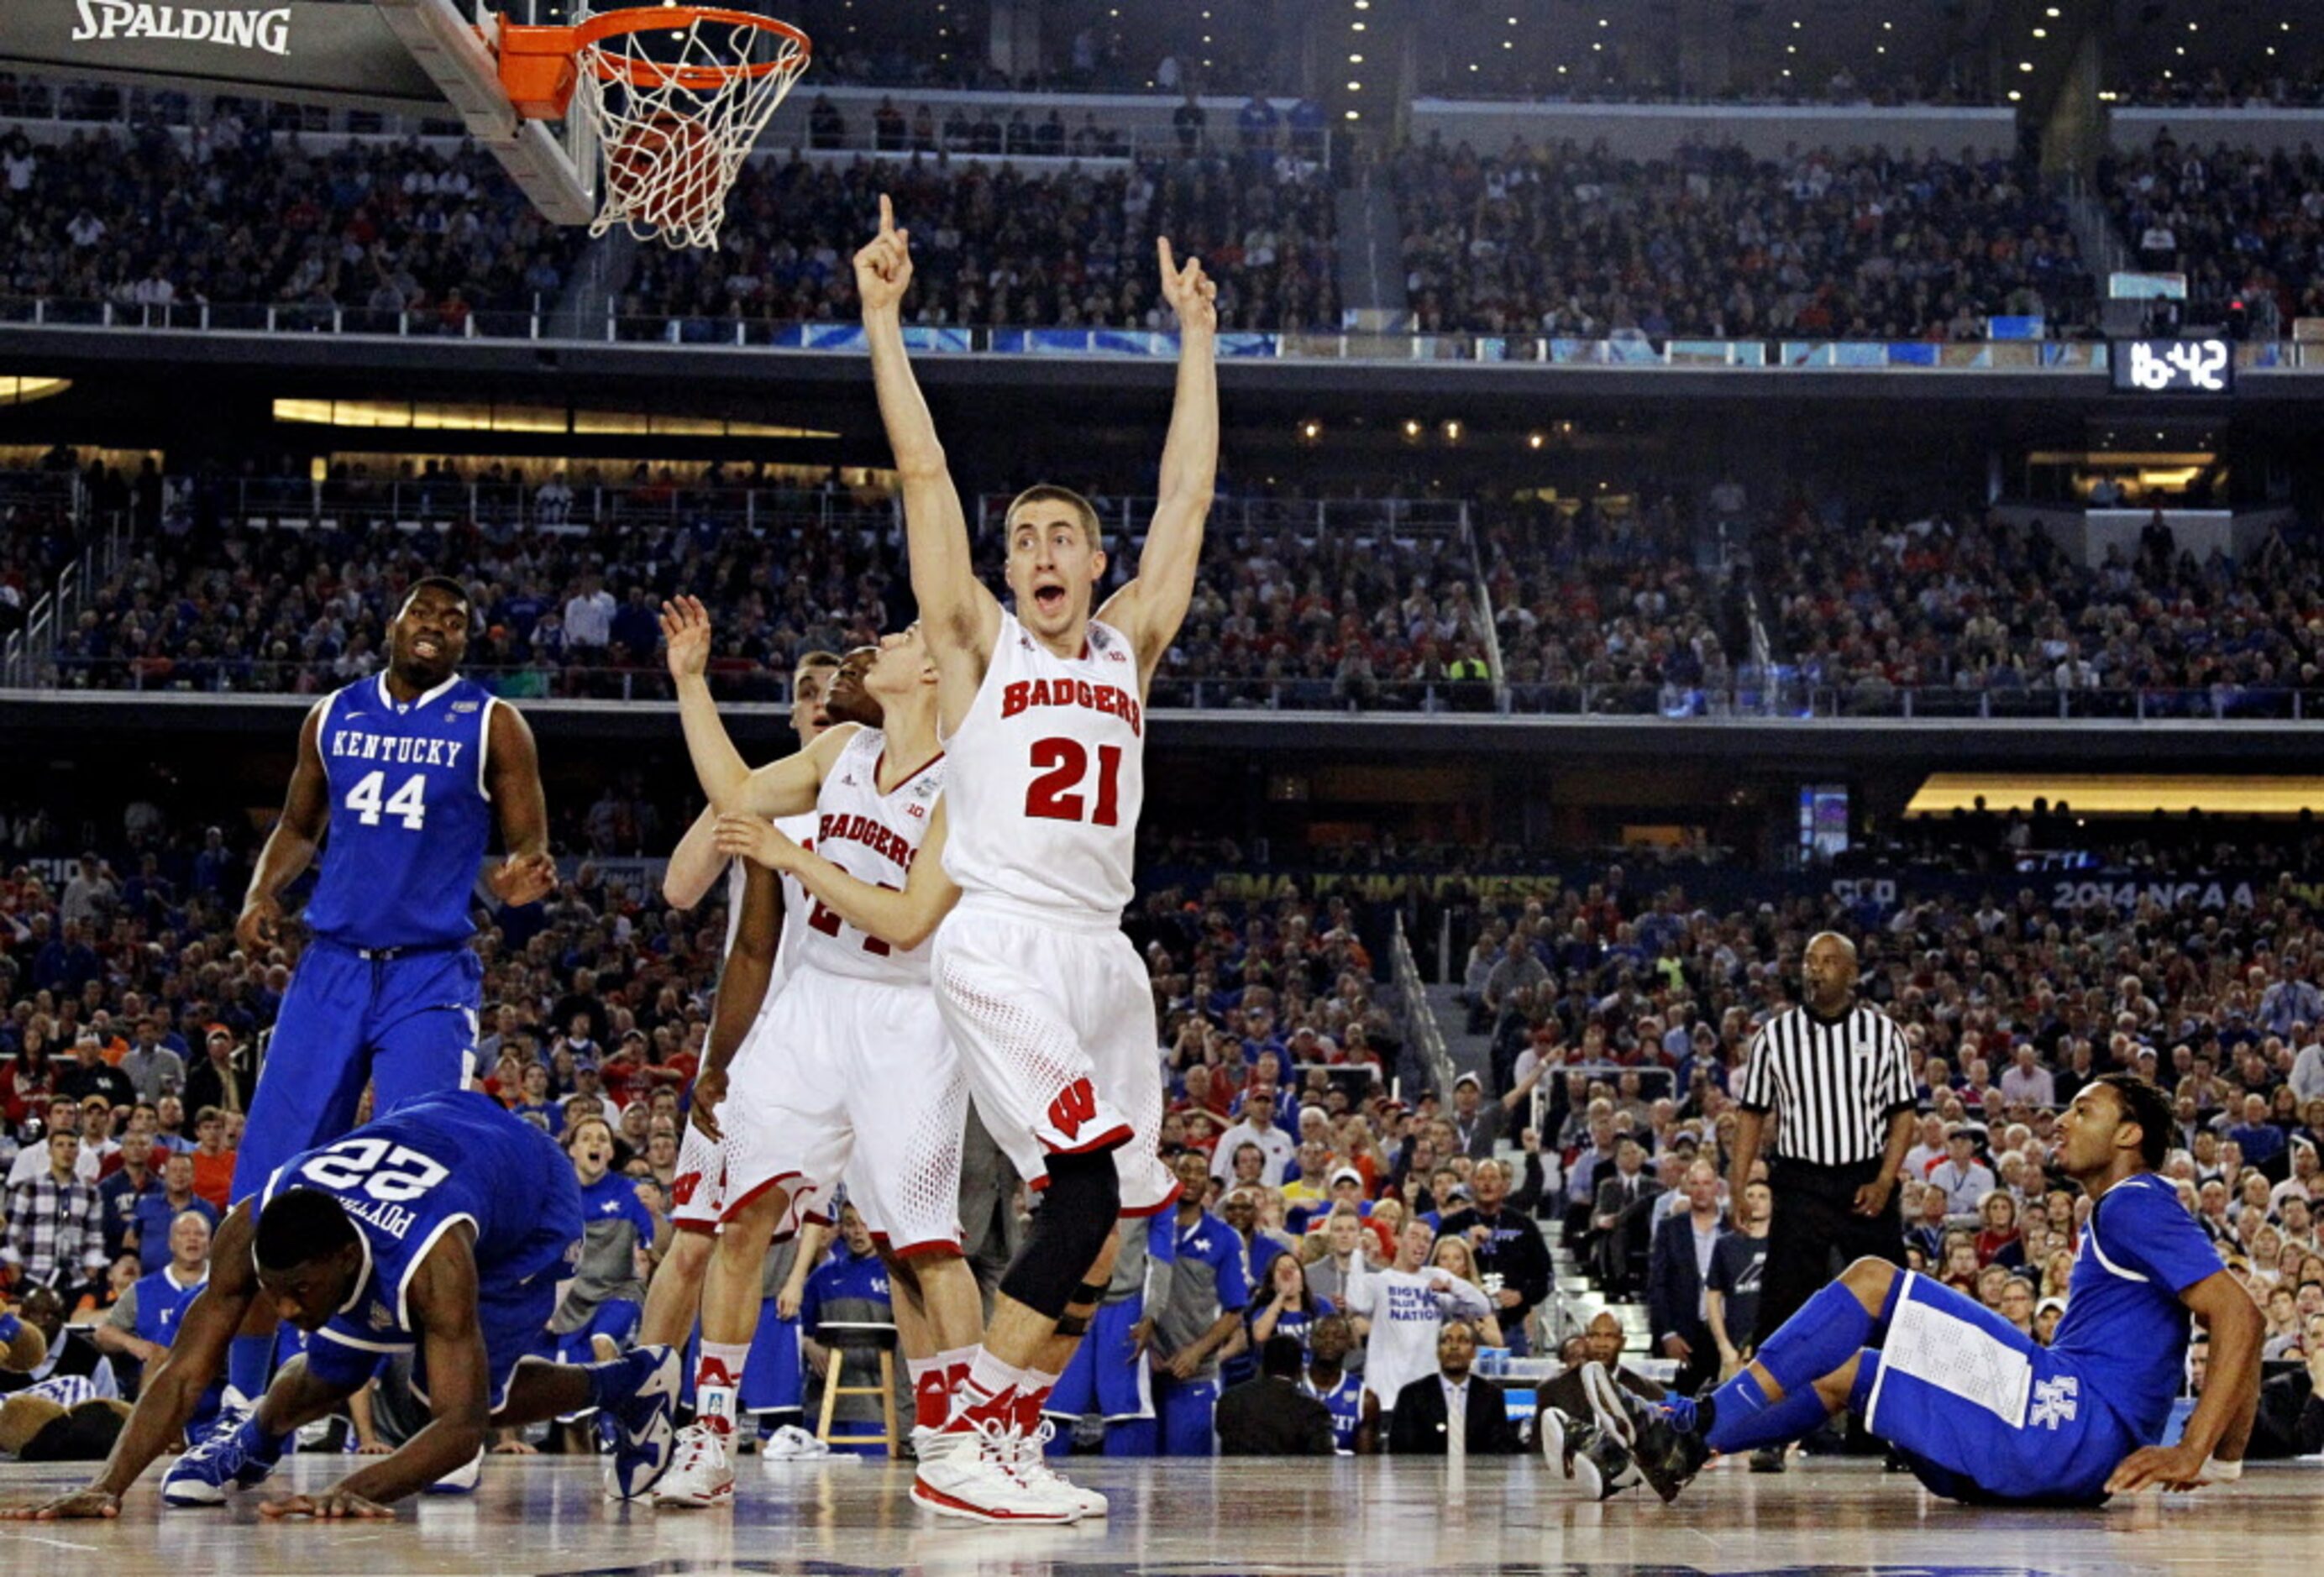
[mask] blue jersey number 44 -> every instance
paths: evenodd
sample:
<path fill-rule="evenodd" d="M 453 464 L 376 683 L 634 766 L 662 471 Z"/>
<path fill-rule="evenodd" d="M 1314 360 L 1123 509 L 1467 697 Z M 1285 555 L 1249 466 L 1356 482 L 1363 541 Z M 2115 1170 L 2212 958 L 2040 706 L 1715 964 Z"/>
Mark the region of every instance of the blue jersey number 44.
<path fill-rule="evenodd" d="M 413 774 L 384 802 L 382 798 L 386 775 L 383 770 L 374 770 L 362 777 L 348 791 L 345 802 L 347 808 L 358 811 L 362 825 L 380 825 L 383 815 L 400 816 L 406 830 L 422 831 L 426 815 L 424 774 Z"/>

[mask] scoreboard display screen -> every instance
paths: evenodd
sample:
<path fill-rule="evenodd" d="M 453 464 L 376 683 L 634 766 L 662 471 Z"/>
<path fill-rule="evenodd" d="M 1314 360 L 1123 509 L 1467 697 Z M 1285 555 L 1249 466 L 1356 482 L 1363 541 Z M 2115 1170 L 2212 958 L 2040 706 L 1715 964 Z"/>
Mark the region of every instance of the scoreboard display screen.
<path fill-rule="evenodd" d="M 2113 387 L 2116 392 L 2148 394 L 2225 394 L 2232 392 L 2234 369 L 2233 346 L 2225 337 L 2149 338 L 2116 340 L 2108 348 Z"/>

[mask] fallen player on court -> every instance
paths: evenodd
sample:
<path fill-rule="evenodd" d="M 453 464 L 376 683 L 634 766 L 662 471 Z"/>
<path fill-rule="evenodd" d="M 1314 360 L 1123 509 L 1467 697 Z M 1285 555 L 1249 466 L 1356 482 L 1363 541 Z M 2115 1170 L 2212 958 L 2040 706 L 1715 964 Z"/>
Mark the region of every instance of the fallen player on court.
<path fill-rule="evenodd" d="M 104 1469 L 82 1489 L 6 1514 L 19 1519 L 115 1517 L 136 1479 L 168 1447 L 222 1367 L 230 1340 L 257 1301 L 313 1337 L 305 1354 L 282 1368 L 249 1416 L 178 1458 L 162 1481 L 162 1500 L 174 1507 L 215 1505 L 269 1477 L 297 1428 L 337 1412 L 398 1353 L 413 1352 L 412 1387 L 431 1406 L 432 1421 L 391 1454 L 371 1460 L 330 1488 L 263 1502 L 266 1517 L 392 1517 L 391 1503 L 427 1489 L 473 1489 L 490 1431 L 600 1407 L 615 1439 L 607 1489 L 625 1499 L 649 1486 L 669 1465 L 680 1362 L 670 1348 L 641 1348 L 609 1362 L 562 1366 L 535 1357 L 585 1225 L 575 1170 L 553 1140 L 477 1092 L 443 1092 L 420 1097 L 334 1143 L 291 1157 L 218 1228 L 208 1287 L 190 1305 L 167 1360 L 152 1374 Z"/>
<path fill-rule="evenodd" d="M 2094 1202 L 2073 1265 L 2066 1313 L 2047 1348 L 1963 1294 L 1878 1259 L 1859 1259 L 1760 1345 L 1752 1363 L 1704 1398 L 1649 1402 L 1593 1376 L 1596 1418 L 1665 1501 L 1673 1499 L 1711 1455 L 1788 1444 L 1846 1409 L 1889 1443 L 1927 1489 L 1973 1504 L 2089 1506 L 2139 1489 L 2190 1489 L 2238 1478 L 2258 1399 L 2264 1317 L 2157 1172 L 2174 1130 L 2170 1097 L 2128 1074 L 2108 1074 L 2080 1089 L 2061 1120 L 2058 1163 Z M 2181 1379 L 2193 1319 L 2210 1333 L 2210 1376 L 2177 1444 L 2160 1443 Z M 1619 1486 L 1618 1464 L 1599 1464 L 1608 1494 Z"/>

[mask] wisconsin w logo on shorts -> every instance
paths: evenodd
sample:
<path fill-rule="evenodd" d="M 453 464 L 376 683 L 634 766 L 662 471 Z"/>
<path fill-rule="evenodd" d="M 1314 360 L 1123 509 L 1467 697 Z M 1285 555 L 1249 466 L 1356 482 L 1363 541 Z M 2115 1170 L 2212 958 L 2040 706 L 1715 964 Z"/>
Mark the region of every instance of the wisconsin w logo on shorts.
<path fill-rule="evenodd" d="M 1091 1080 L 1082 1077 L 1060 1093 L 1048 1108 L 1048 1121 L 1070 1140 L 1077 1139 L 1082 1126 L 1096 1115 L 1096 1099 Z"/>
<path fill-rule="evenodd" d="M 2072 1422 L 2077 1416 L 2079 1383 L 2074 1376 L 2062 1376 L 2054 1379 L 2036 1381 L 2028 1426 L 2044 1426 L 2054 1432 L 2061 1422 Z"/>

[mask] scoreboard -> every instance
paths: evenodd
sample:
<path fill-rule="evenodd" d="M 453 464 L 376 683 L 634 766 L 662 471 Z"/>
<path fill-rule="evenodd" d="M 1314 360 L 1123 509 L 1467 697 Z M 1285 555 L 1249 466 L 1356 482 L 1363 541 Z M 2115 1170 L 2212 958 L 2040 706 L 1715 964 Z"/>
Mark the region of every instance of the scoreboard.
<path fill-rule="evenodd" d="M 2224 337 L 2118 339 L 2109 345 L 2112 386 L 2116 392 L 2146 394 L 2218 395 L 2232 392 L 2234 375 L 2233 345 Z"/>

